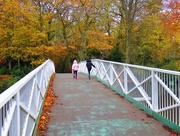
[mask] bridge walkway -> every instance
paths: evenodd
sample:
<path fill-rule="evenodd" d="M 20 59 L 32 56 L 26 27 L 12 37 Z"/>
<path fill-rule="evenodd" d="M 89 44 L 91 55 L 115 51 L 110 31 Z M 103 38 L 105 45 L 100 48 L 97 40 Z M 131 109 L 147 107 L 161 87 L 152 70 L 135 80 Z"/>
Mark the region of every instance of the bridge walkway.
<path fill-rule="evenodd" d="M 71 74 L 56 74 L 56 76 L 53 85 L 54 91 L 57 98 L 55 102 L 50 115 L 50 119 L 46 133 L 42 136 L 106 136 L 171 136 L 171 132 L 162 124 L 158 121 L 151 117 L 115 92 L 110 89 L 106 86 L 94 78 L 88 79 L 87 75 L 79 74 L 77 79 L 73 79 Z"/>

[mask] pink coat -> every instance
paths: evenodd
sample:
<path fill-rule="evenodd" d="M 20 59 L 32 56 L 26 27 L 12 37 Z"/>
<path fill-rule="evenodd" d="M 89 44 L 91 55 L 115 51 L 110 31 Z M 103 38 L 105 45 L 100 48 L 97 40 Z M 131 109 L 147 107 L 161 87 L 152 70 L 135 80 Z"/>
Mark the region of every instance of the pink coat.
<path fill-rule="evenodd" d="M 74 60 L 72 67 L 73 72 L 74 71 L 78 71 L 79 70 L 79 66 L 76 60 Z"/>

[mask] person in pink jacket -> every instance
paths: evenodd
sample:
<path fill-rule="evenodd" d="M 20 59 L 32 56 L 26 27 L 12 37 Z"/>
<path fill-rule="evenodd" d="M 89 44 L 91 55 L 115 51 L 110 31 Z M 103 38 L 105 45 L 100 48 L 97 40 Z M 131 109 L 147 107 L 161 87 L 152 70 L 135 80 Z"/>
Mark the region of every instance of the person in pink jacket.
<path fill-rule="evenodd" d="M 73 61 L 72 70 L 73 74 L 73 78 L 77 79 L 77 73 L 79 69 L 79 65 L 76 60 Z"/>

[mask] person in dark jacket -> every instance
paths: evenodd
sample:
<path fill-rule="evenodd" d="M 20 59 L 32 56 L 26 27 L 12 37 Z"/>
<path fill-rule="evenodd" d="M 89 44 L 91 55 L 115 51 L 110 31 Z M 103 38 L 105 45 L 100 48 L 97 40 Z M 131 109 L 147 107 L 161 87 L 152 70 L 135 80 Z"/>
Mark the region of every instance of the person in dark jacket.
<path fill-rule="evenodd" d="M 86 65 L 88 72 L 88 76 L 90 80 L 90 73 L 93 65 L 94 68 L 96 68 L 92 63 L 90 59 L 88 59 Z"/>

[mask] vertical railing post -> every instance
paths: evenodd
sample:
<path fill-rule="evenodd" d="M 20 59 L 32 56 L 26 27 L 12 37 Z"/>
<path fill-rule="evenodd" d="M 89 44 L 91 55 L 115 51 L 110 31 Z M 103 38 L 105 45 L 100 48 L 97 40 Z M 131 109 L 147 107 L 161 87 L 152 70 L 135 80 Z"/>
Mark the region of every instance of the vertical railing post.
<path fill-rule="evenodd" d="M 100 79 L 103 79 L 103 74 L 104 76 L 103 69 L 103 62 L 100 62 L 100 67 L 101 65 L 100 70 Z"/>
<path fill-rule="evenodd" d="M 125 92 L 123 92 L 127 94 L 128 90 L 128 79 L 127 70 L 126 72 L 127 67 L 128 66 L 124 65 L 124 80 L 123 78 L 124 82 L 124 86 Z"/>
<path fill-rule="evenodd" d="M 152 69 L 151 73 L 152 79 L 152 110 L 157 111 L 158 109 L 158 84 L 156 79 L 155 78 L 155 73 Z"/>
<path fill-rule="evenodd" d="M 113 66 L 111 62 L 110 65 L 110 84 L 112 85 L 114 77 L 112 76 L 114 75 L 113 72 Z"/>
<path fill-rule="evenodd" d="M 16 96 L 17 110 L 17 125 L 16 123 L 17 127 L 16 125 L 17 129 L 17 136 L 20 136 L 20 120 L 21 122 L 20 117 L 20 91 L 19 91 Z"/>

